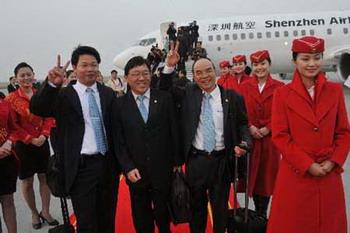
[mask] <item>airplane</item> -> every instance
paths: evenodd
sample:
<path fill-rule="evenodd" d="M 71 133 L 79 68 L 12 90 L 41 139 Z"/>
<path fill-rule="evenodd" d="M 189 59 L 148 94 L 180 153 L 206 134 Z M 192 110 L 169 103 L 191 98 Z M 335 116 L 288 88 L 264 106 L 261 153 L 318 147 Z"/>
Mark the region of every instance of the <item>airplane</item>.
<path fill-rule="evenodd" d="M 323 69 L 327 74 L 329 79 L 333 81 L 350 83 L 350 10 L 344 10 L 342 11 L 329 11 L 308 13 L 265 15 L 236 16 L 232 17 L 203 20 L 196 20 L 199 27 L 199 40 L 202 41 L 202 45 L 207 51 L 208 56 L 218 68 L 218 64 L 222 59 L 230 60 L 235 55 L 240 54 L 244 54 L 248 55 L 257 50 L 265 49 L 269 50 L 272 62 L 271 73 L 280 74 L 281 78 L 292 73 L 294 68 L 292 62 L 291 44 L 293 39 L 308 35 L 313 35 L 325 39 L 326 50 L 325 48 Z M 113 62 L 118 68 L 123 69 L 127 61 L 134 56 L 141 56 L 146 57 L 152 46 L 158 45 L 161 50 L 164 46 L 166 41 L 166 31 L 170 22 L 165 22 L 160 25 L 160 29 L 152 32 L 144 36 L 134 45 L 123 51 L 114 58 Z M 188 26 L 188 24 L 178 24 L 181 26 Z"/>

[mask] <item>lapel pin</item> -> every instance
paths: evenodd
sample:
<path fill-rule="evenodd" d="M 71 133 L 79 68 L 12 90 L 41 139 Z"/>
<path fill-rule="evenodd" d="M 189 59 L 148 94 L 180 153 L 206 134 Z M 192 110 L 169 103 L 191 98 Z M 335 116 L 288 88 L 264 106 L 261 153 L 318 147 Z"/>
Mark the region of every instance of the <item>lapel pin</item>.
<path fill-rule="evenodd" d="M 226 98 L 225 101 L 227 103 L 230 101 Z"/>
<path fill-rule="evenodd" d="M 154 100 L 155 105 L 158 101 L 156 100 Z"/>

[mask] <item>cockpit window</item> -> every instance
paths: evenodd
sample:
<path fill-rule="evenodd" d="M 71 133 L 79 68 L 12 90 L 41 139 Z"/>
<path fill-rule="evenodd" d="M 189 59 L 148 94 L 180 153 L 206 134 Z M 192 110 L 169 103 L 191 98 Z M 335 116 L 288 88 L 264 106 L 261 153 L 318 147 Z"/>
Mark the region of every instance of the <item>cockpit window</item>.
<path fill-rule="evenodd" d="M 156 38 L 146 38 L 148 39 L 143 39 L 139 41 L 136 42 L 135 45 L 144 46 L 148 46 L 154 44 L 156 42 Z"/>

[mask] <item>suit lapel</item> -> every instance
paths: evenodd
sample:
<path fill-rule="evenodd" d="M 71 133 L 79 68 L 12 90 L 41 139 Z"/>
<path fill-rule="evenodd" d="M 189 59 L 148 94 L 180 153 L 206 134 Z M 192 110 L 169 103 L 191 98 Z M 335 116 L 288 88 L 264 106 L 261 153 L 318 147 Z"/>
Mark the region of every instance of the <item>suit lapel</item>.
<path fill-rule="evenodd" d="M 303 84 L 299 75 L 296 71 L 293 78 L 293 79 L 290 85 L 289 86 L 292 90 L 294 94 L 288 102 L 287 100 L 287 105 L 297 114 L 314 125 L 318 127 L 318 121 L 315 114 L 313 110 L 313 103 Z"/>
<path fill-rule="evenodd" d="M 105 118 L 106 114 L 106 98 L 104 94 L 102 85 L 97 82 L 97 88 L 99 93 L 100 103 L 103 119 L 107 119 Z"/>
<path fill-rule="evenodd" d="M 150 92 L 149 110 L 149 111 L 147 124 L 151 124 L 151 122 L 154 118 L 158 109 L 159 103 L 159 99 L 157 94 L 151 89 Z"/>
<path fill-rule="evenodd" d="M 272 96 L 274 92 L 274 87 L 275 83 L 274 83 L 272 78 L 271 77 L 270 75 L 266 81 L 265 87 L 264 88 L 261 94 L 261 102 L 264 102 Z"/>
<path fill-rule="evenodd" d="M 224 123 L 224 128 L 225 130 L 226 126 L 228 116 L 229 104 L 229 99 L 226 92 L 223 88 L 220 87 L 221 99 L 223 111 Z"/>
<path fill-rule="evenodd" d="M 186 97 L 191 99 L 190 100 L 189 103 L 191 103 L 190 108 L 194 113 L 194 122 L 194 129 L 196 130 L 198 126 L 199 122 L 200 116 L 201 111 L 203 94 L 201 89 L 197 86 L 196 85 L 194 90 L 193 95 Z"/>
<path fill-rule="evenodd" d="M 72 85 L 66 87 L 67 89 L 67 97 L 71 103 L 73 107 L 78 114 L 79 115 L 79 119 L 84 119 L 82 109 L 82 107 L 78 94 Z"/>
<path fill-rule="evenodd" d="M 137 105 L 137 103 L 131 91 L 129 91 L 126 95 L 127 100 L 127 104 L 129 111 L 130 115 L 129 113 L 128 115 L 130 118 L 135 117 L 135 119 L 140 125 L 144 125 L 145 123 L 143 119 L 141 114 Z"/>
<path fill-rule="evenodd" d="M 249 82 L 249 84 L 248 82 L 250 88 L 247 89 L 249 90 L 248 94 L 252 96 L 252 97 L 255 101 L 256 102 L 259 104 L 263 103 L 261 101 L 261 96 L 259 91 L 258 84 L 256 77 L 253 77 Z"/>
<path fill-rule="evenodd" d="M 327 88 L 326 81 L 327 83 L 326 79 L 323 74 L 320 74 L 317 79 L 315 88 L 316 96 L 316 116 L 318 121 L 320 122 L 327 114 L 332 108 L 335 104 L 334 98 L 330 98 L 330 96 L 333 96 L 332 89 Z"/>

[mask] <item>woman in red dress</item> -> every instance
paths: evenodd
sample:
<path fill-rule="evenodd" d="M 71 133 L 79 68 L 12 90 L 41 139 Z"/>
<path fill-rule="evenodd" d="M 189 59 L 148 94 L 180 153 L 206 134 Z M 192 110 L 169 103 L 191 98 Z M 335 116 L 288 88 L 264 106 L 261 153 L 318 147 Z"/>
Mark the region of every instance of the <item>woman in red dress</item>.
<path fill-rule="evenodd" d="M 231 69 L 233 74 L 233 78 L 234 82 L 235 90 L 240 93 L 241 91 L 240 89 L 242 84 L 250 79 L 250 76 L 246 74 L 247 63 L 245 55 L 237 55 L 233 57 L 232 58 L 232 67 Z"/>
<path fill-rule="evenodd" d="M 8 233 L 17 233 L 16 213 L 13 196 L 13 193 L 16 192 L 17 170 L 17 163 L 13 152 L 12 151 L 13 145 L 14 145 L 19 128 L 15 123 L 13 117 L 14 113 L 9 104 L 0 97 L 0 202 L 2 206 L 3 217 L 7 228 Z"/>
<path fill-rule="evenodd" d="M 273 102 L 272 131 L 273 141 L 281 152 L 282 158 L 274 192 L 267 233 L 309 233 L 313 232 L 322 233 L 347 233 L 347 225 L 344 192 L 341 174 L 343 166 L 350 148 L 350 132 L 348 118 L 346 111 L 342 86 L 328 81 L 321 69 L 324 46 L 323 39 L 309 36 L 294 40 L 292 48 L 295 70 L 292 82 L 276 91 Z"/>
<path fill-rule="evenodd" d="M 13 92 L 6 97 L 6 100 L 15 112 L 16 121 L 21 130 L 21 132 L 16 143 L 15 148 L 16 153 L 20 160 L 19 179 L 22 181 L 21 186 L 24 198 L 31 211 L 32 217 L 32 225 L 34 229 L 39 229 L 45 221 L 50 225 L 58 225 L 57 221 L 53 219 L 49 212 L 50 198 L 50 191 L 46 183 L 46 179 L 45 174 L 50 153 L 47 139 L 50 134 L 50 130 L 54 123 L 53 119 L 39 117 L 29 112 L 29 103 L 34 91 L 33 87 L 34 73 L 32 67 L 25 63 L 20 63 L 15 67 L 14 72 L 20 87 L 17 91 Z M 42 211 L 39 213 L 36 206 L 33 185 L 33 178 L 36 173 L 38 175 L 42 205 Z"/>
<path fill-rule="evenodd" d="M 275 180 L 277 174 L 280 157 L 280 153 L 271 141 L 271 108 L 273 95 L 276 89 L 284 85 L 283 83 L 272 78 L 270 74 L 270 68 L 271 62 L 268 50 L 263 50 L 252 53 L 250 57 L 252 64 L 252 70 L 253 74 L 251 79 L 243 83 L 242 82 L 241 90 L 244 97 L 248 114 L 248 117 L 250 132 L 253 138 L 253 151 L 251 157 L 251 167 L 249 177 L 249 194 L 253 196 L 256 211 L 260 214 L 266 216 L 270 197 L 273 192 Z"/>

